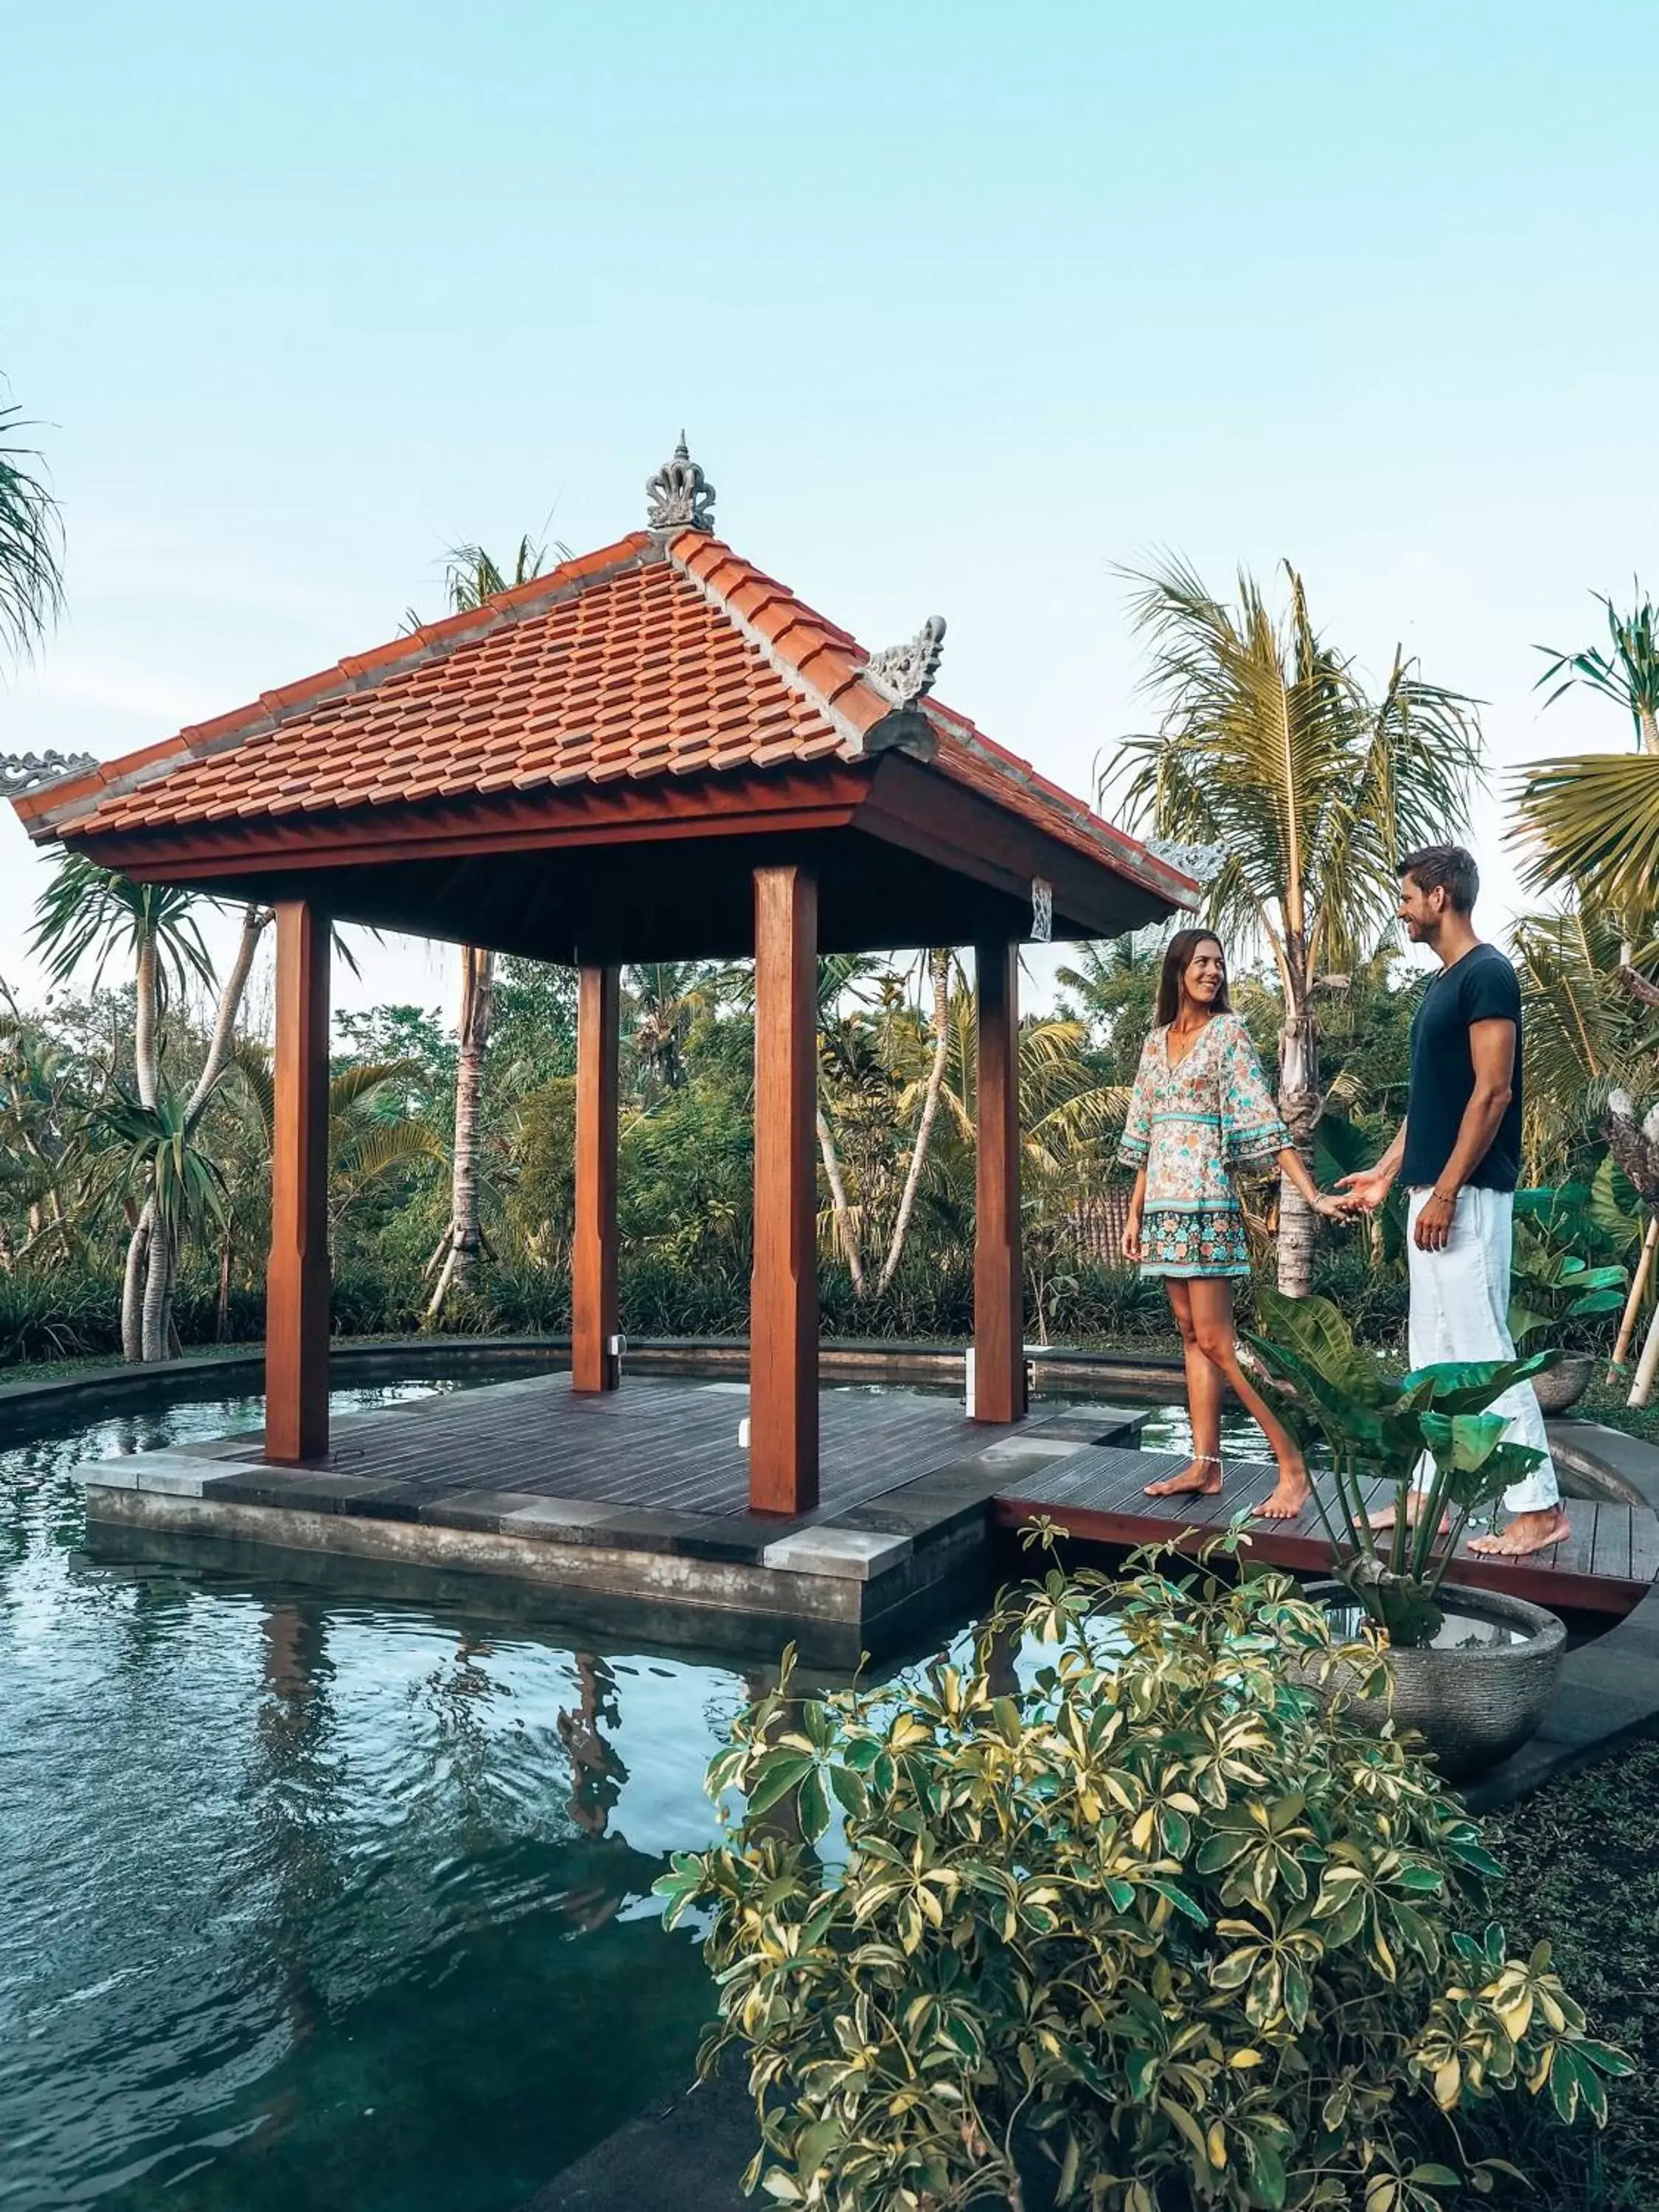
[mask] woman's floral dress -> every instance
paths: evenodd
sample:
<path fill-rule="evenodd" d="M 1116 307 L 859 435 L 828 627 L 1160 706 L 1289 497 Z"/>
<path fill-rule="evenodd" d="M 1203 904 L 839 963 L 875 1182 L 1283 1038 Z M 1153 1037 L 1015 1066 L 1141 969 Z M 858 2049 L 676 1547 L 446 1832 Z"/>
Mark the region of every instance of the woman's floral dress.
<path fill-rule="evenodd" d="M 1232 1170 L 1272 1160 L 1291 1142 L 1248 1033 L 1237 1014 L 1214 1014 L 1176 1066 L 1170 1064 L 1167 1026 L 1154 1030 L 1143 1048 L 1118 1156 L 1125 1164 L 1147 1170 L 1142 1227 L 1143 1275 L 1181 1278 L 1247 1276 L 1249 1267 L 1243 1217 L 1231 1180 Z"/>

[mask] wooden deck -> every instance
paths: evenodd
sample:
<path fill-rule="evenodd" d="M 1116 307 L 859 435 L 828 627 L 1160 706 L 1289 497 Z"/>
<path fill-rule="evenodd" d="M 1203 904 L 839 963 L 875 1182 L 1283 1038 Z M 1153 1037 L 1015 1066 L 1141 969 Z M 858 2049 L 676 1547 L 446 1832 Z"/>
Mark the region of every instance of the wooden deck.
<path fill-rule="evenodd" d="M 1184 1465 L 1183 1456 L 1129 1449 L 1144 1413 L 1095 1404 L 1040 1407 L 1018 1425 L 970 1423 L 960 1399 L 879 1388 L 828 1389 L 819 1399 L 821 1498 L 808 1513 L 763 1515 L 750 1509 L 749 1455 L 738 1440 L 749 1394 L 742 1382 L 631 1376 L 619 1392 L 578 1395 L 562 1372 L 403 1402 L 335 1420 L 329 1456 L 301 1468 L 271 1465 L 257 1435 L 225 1438 L 88 1465 L 90 1517 L 286 1548 L 442 1565 L 568 1588 L 577 1583 L 776 1619 L 817 1610 L 856 1656 L 857 1638 L 933 1613 L 997 1565 L 986 1535 L 1048 1515 L 1079 1541 L 1124 1550 L 1194 1530 L 1193 1544 L 1226 1528 L 1272 1488 L 1272 1466 L 1237 1461 L 1220 1498 L 1149 1499 L 1145 1485 Z M 1609 1501 L 1568 1503 L 1573 1537 L 1552 1553 L 1515 1565 L 1463 1557 L 1457 1577 L 1572 1613 L 1620 1618 L 1632 1611 L 1659 1576 L 1659 1520 L 1648 1506 Z M 1292 1523 L 1249 1522 L 1252 1556 L 1304 1573 L 1329 1571 L 1332 1548 L 1311 1505 Z"/>
<path fill-rule="evenodd" d="M 1237 1515 L 1266 1500 L 1274 1483 L 1271 1463 L 1231 1462 L 1226 1488 L 1218 1498 L 1147 1498 L 1145 1485 L 1187 1465 L 1186 1455 L 1158 1455 L 1095 1446 L 1074 1453 L 997 1497 L 993 1516 L 1003 1526 L 1016 1526 L 1038 1513 L 1054 1518 L 1077 1539 L 1132 1548 L 1190 1528 L 1201 1532 L 1196 1541 L 1225 1529 Z M 1648 1508 L 1614 1501 L 1566 1500 L 1573 1536 L 1553 1551 L 1514 1563 L 1484 1559 L 1461 1547 L 1456 1578 L 1468 1585 L 1498 1589 L 1553 1608 L 1624 1615 L 1632 1609 L 1659 1575 L 1659 1518 Z M 1249 1522 L 1251 1555 L 1304 1573 L 1328 1568 L 1332 1547 L 1312 1503 L 1291 1522 Z M 1367 1503 L 1386 1502 L 1386 1485 L 1373 1485 Z"/>
<path fill-rule="evenodd" d="M 558 1373 L 401 1403 L 374 1413 L 336 1417 L 327 1470 L 372 1483 L 416 1507 L 483 1493 L 506 1492 L 672 1514 L 729 1517 L 748 1514 L 748 1462 L 738 1431 L 749 1407 L 744 1383 L 630 1376 L 623 1389 L 594 1396 L 573 1393 L 568 1374 Z M 820 1403 L 820 1501 L 808 1515 L 767 1520 L 773 1531 L 830 1520 L 979 1452 L 1015 1431 L 967 1419 L 960 1399 L 880 1389 L 841 1389 L 823 1392 Z M 258 1462 L 264 1455 L 257 1435 L 197 1448 L 228 1462 Z"/>

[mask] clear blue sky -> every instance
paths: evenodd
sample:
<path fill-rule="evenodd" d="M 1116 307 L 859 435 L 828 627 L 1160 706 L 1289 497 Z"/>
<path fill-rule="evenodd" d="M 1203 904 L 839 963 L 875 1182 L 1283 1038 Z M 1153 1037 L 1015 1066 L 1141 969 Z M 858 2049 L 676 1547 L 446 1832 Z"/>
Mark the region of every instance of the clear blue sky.
<path fill-rule="evenodd" d="M 1611 709 L 1568 702 L 1539 721 L 1534 642 L 1589 639 L 1601 618 L 1587 592 L 1658 574 L 1655 292 L 1647 277 L 1659 71 L 1650 13 L 1632 4 L 1097 5 L 516 6 L 96 4 L 8 15 L 1 172 L 9 210 L 0 367 L 42 431 L 69 526 L 70 615 L 37 668 L 0 689 L 0 746 L 124 751 L 392 635 L 409 604 L 435 611 L 441 549 L 459 536 L 506 546 L 541 526 L 583 550 L 642 520 L 642 484 L 684 424 L 718 489 L 720 532 L 873 647 L 948 617 L 941 694 L 1077 789 L 1098 750 L 1144 720 L 1115 563 L 1171 545 L 1214 578 L 1293 557 L 1330 634 L 1380 671 L 1399 636 L 1433 677 L 1483 696 L 1495 762 L 1627 737 Z M 21 947 L 36 869 L 8 811 L 0 829 L 0 975 L 31 988 Z M 448 999 L 447 961 L 388 948 L 367 963 L 366 989 Z M 1510 903 L 1495 795 L 1477 823 L 1498 924 Z"/>

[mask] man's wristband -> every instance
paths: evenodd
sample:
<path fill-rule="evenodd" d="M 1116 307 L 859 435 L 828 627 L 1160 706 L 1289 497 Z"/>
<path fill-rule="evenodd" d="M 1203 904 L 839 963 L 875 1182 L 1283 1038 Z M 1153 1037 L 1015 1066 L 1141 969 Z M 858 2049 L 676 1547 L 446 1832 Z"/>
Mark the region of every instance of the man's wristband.
<path fill-rule="evenodd" d="M 1458 1193 L 1455 1189 L 1450 1192 L 1443 1191 L 1437 1187 L 1433 1187 L 1430 1194 L 1435 1200 L 1442 1203 L 1455 1206 Z"/>

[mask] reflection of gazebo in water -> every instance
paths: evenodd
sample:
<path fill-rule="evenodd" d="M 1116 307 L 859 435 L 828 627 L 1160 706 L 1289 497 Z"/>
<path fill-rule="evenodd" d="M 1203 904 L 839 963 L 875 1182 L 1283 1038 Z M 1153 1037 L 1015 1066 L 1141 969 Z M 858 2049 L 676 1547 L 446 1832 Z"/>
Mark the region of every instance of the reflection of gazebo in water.
<path fill-rule="evenodd" d="M 420 629 L 137 753 L 58 781 L 14 802 L 36 841 L 57 840 L 134 877 L 277 908 L 276 1103 L 268 1319 L 266 1460 L 301 1465 L 326 1457 L 329 1278 L 325 1205 L 330 921 L 422 933 L 574 965 L 580 970 L 572 1388 L 604 1392 L 617 1382 L 615 1185 L 618 963 L 755 955 L 756 1079 L 750 1484 L 752 1510 L 799 1513 L 817 1500 L 818 1424 L 816 1261 L 816 961 L 820 953 L 952 943 L 975 947 L 978 1001 L 975 1415 L 1005 1424 L 1024 1413 L 1018 1186 L 1017 954 L 1021 939 L 1102 938 L 1161 918 L 1192 896 L 1186 880 L 931 697 L 944 624 L 931 621 L 909 645 L 872 656 L 710 534 L 712 493 L 683 447 L 650 485 L 650 526 L 469 611 Z"/>

